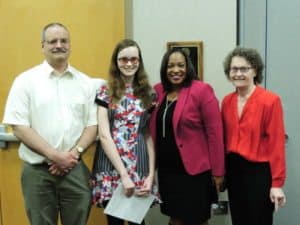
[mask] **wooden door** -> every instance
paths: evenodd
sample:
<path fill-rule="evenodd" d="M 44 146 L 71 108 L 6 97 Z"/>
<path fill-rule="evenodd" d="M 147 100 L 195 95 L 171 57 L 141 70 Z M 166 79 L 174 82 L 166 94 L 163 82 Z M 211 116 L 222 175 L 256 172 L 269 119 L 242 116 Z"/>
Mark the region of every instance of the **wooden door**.
<path fill-rule="evenodd" d="M 59 22 L 64 24 L 70 29 L 72 51 L 70 61 L 71 64 L 91 76 L 97 78 L 106 78 L 109 63 L 112 50 L 115 45 L 120 39 L 124 38 L 124 0 L 118 0 L 18 0 L 0 0 L 0 28 L 1 32 L 0 39 L 0 118 L 3 119 L 3 112 L 8 92 L 15 77 L 23 71 L 33 66 L 42 62 L 43 58 L 41 50 L 41 31 L 44 26 L 51 22 Z M 22 163 L 17 154 L 18 143 L 9 144 L 9 149 L 0 150 L 0 225 L 27 225 L 29 224 L 25 214 L 23 199 L 20 187 L 20 176 Z M 104 217 L 101 210 L 97 208 L 93 208 L 91 214 L 88 225 L 104 224 Z M 95 147 L 91 147 L 88 152 L 83 159 L 91 166 Z"/>

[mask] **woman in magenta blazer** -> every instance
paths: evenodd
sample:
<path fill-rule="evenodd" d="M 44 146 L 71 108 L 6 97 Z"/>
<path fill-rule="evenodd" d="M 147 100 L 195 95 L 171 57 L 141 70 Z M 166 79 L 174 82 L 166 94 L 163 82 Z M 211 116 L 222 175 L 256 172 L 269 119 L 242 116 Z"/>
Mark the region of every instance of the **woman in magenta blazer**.
<path fill-rule="evenodd" d="M 210 217 L 211 197 L 213 192 L 212 183 L 212 177 L 218 189 L 223 181 L 224 169 L 224 152 L 221 116 L 218 103 L 213 90 L 209 85 L 198 80 L 195 71 L 187 54 L 182 49 L 171 49 L 163 57 L 160 71 L 161 83 L 156 85 L 155 88 L 158 98 L 158 104 L 152 115 L 150 126 L 156 149 L 157 159 L 159 189 L 163 203 L 161 205 L 161 212 L 170 217 L 170 224 L 177 225 L 194 225 L 207 224 L 207 221 Z"/>

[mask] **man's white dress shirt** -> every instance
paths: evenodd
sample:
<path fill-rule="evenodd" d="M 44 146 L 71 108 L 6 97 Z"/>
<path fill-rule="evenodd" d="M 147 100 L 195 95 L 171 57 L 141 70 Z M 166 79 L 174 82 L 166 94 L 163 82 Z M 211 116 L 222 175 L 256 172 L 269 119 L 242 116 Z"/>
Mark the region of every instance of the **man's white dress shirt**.
<path fill-rule="evenodd" d="M 97 124 L 97 119 L 96 106 L 94 102 L 95 98 L 95 87 L 91 78 L 70 66 L 66 70 L 62 75 L 57 75 L 52 67 L 45 61 L 43 63 L 28 70 L 19 75 L 15 80 L 10 91 L 7 101 L 4 116 L 3 123 L 11 125 L 24 125 L 32 128 L 48 142 L 52 146 L 59 151 L 65 151 L 71 149 L 77 142 L 85 128 Z M 37 164 L 46 161 L 44 157 L 30 150 L 28 147 L 21 143 L 19 150 L 19 157 L 30 164 Z"/>

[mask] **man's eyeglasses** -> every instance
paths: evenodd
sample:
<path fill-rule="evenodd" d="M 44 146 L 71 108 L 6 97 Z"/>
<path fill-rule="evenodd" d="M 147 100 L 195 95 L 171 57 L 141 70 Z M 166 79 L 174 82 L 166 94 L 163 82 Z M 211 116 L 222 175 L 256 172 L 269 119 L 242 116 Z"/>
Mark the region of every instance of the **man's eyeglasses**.
<path fill-rule="evenodd" d="M 49 40 L 45 40 L 43 41 L 50 45 L 56 45 L 58 43 L 62 44 L 63 45 L 64 45 L 69 43 L 69 39 L 63 38 L 61 39 L 55 39 Z"/>
<path fill-rule="evenodd" d="M 138 64 L 139 62 L 139 58 L 137 57 L 130 57 L 132 58 L 125 57 L 121 57 L 117 59 L 119 60 L 118 61 L 122 64 L 128 64 L 129 61 L 131 64 Z"/>
<path fill-rule="evenodd" d="M 230 70 L 231 73 L 238 73 L 239 70 L 241 73 L 246 73 L 251 69 L 253 68 L 251 67 L 231 67 Z"/>

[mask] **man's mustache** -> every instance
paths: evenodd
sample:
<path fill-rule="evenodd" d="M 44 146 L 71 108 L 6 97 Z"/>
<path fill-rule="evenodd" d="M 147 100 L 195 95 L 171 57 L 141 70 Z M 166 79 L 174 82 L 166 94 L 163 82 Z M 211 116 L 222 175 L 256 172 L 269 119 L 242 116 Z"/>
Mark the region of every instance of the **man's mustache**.
<path fill-rule="evenodd" d="M 66 53 L 67 51 L 67 49 L 63 48 L 59 48 L 55 49 L 51 52 L 54 53 Z"/>

